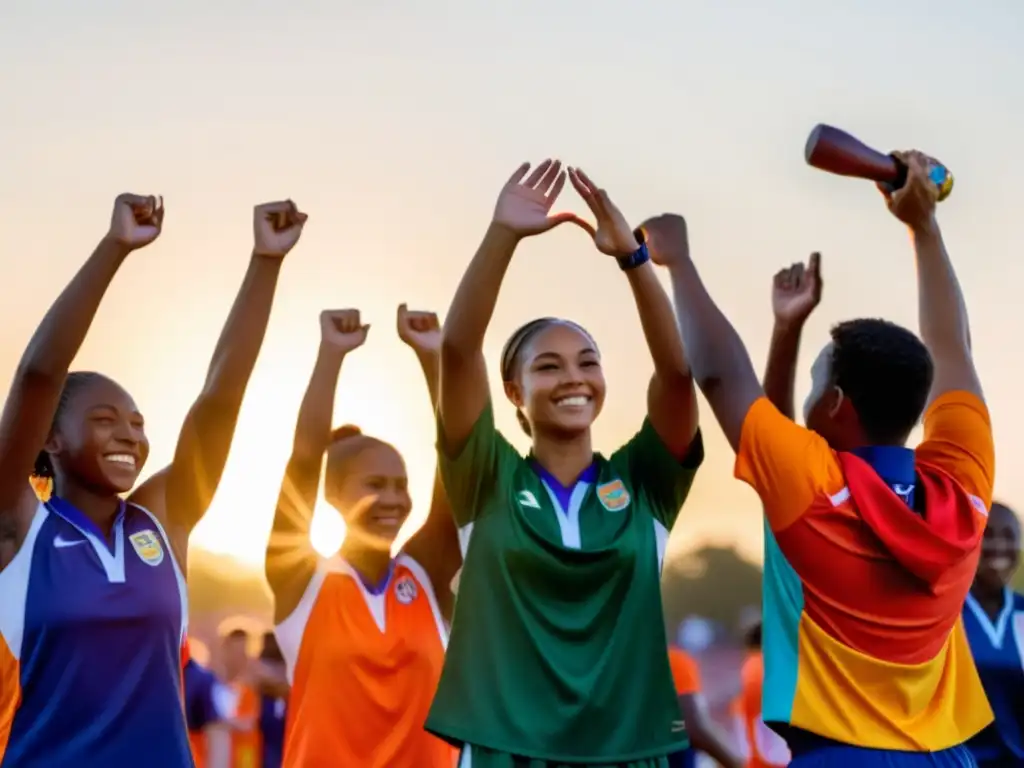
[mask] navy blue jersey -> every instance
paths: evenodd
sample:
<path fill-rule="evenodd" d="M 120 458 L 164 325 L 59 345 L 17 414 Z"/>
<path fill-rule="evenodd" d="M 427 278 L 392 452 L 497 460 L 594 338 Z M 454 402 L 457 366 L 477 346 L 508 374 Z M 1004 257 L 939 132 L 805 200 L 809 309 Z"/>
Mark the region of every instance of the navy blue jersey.
<path fill-rule="evenodd" d="M 259 729 L 262 737 L 262 768 L 281 768 L 283 755 L 286 712 L 286 699 L 262 695 L 260 701 Z"/>
<path fill-rule="evenodd" d="M 221 717 L 215 702 L 214 689 L 217 683 L 216 677 L 212 672 L 198 664 L 194 659 L 189 659 L 184 670 L 184 698 L 187 727 L 190 732 L 200 732 L 208 726 L 219 721 Z"/>
<path fill-rule="evenodd" d="M 1024 595 L 1016 594 L 1006 588 L 1002 610 L 993 622 L 972 595 L 968 595 L 963 612 L 963 623 L 981 681 L 995 718 L 994 722 L 968 743 L 980 766 L 1024 766 Z"/>
<path fill-rule="evenodd" d="M 187 630 L 187 596 L 184 579 L 160 522 L 145 509 L 121 503 L 110 541 L 79 511 L 58 497 L 37 508 L 21 549 L 0 575 L 0 768 L 105 768 L 143 764 L 149 768 L 189 768 L 193 765 L 182 702 L 181 653 Z"/>

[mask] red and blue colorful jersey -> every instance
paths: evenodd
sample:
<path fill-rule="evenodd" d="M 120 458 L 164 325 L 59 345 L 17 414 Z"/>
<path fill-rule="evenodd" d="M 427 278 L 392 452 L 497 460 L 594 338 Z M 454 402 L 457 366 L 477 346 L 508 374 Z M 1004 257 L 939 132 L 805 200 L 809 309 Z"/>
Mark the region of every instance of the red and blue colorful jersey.
<path fill-rule="evenodd" d="M 842 743 L 869 748 L 921 752 L 936 751 L 963 743 L 993 720 L 967 644 L 960 613 L 976 569 L 993 486 L 994 448 L 988 410 L 978 397 L 963 391 L 939 396 L 924 416 L 924 440 L 912 455 L 911 476 L 898 483 L 886 477 L 859 455 L 833 452 L 823 438 L 786 418 L 764 397 L 753 404 L 745 419 L 735 474 L 758 492 L 765 510 L 764 690 L 763 715 L 766 722 L 795 727 Z"/>

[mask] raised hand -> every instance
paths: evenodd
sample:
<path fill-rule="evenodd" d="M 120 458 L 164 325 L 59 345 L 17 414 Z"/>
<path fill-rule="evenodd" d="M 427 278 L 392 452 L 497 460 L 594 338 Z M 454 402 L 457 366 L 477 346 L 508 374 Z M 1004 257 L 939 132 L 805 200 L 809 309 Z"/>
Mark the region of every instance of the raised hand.
<path fill-rule="evenodd" d="M 648 251 L 652 261 L 657 264 L 665 266 L 680 258 L 689 258 L 688 229 L 685 219 L 681 215 L 665 213 L 648 219 L 639 227 L 648 246 Z"/>
<path fill-rule="evenodd" d="M 109 231 L 107 237 L 130 250 L 139 249 L 153 242 L 161 233 L 164 211 L 162 198 L 157 196 L 147 196 L 125 193 L 118 196 L 115 200 Z"/>
<path fill-rule="evenodd" d="M 362 323 L 359 310 L 355 309 L 345 309 L 341 310 L 325 310 L 320 314 L 321 336 L 321 344 L 341 353 L 347 353 L 361 346 L 366 341 L 369 326 Z"/>
<path fill-rule="evenodd" d="M 593 239 L 599 251 L 605 254 L 619 258 L 628 257 L 640 247 L 631 228 L 623 215 L 611 201 L 605 190 L 600 188 L 580 169 L 568 168 L 568 176 L 573 186 L 595 216 L 596 227 L 587 222 L 577 218 L 571 220 L 585 230 Z"/>
<path fill-rule="evenodd" d="M 820 303 L 823 286 L 820 268 L 820 254 L 816 252 L 811 254 L 807 264 L 797 263 L 776 273 L 773 280 L 772 295 L 772 305 L 776 323 L 792 325 L 803 323 Z"/>
<path fill-rule="evenodd" d="M 297 244 L 308 216 L 298 210 L 297 206 L 290 200 L 260 204 L 254 208 L 254 246 L 253 251 L 254 255 L 282 258 Z"/>
<path fill-rule="evenodd" d="M 895 157 L 906 165 L 908 170 L 906 182 L 902 187 L 890 195 L 884 187 L 879 185 L 891 213 L 898 219 L 916 231 L 929 228 L 935 224 L 935 211 L 939 198 L 939 188 L 929 175 L 930 170 L 935 161 L 919 151 L 893 152 Z"/>
<path fill-rule="evenodd" d="M 435 313 L 426 311 L 410 311 L 405 303 L 398 306 L 397 317 L 397 330 L 400 339 L 418 354 L 435 354 L 439 352 L 441 341 L 441 327 L 438 317 Z"/>
<path fill-rule="evenodd" d="M 509 179 L 498 197 L 492 223 L 505 228 L 520 237 L 527 237 L 545 232 L 560 224 L 570 221 L 579 221 L 573 213 L 549 214 L 565 183 L 565 173 L 561 171 L 561 161 L 544 160 L 528 175 L 530 163 L 523 163 Z"/>

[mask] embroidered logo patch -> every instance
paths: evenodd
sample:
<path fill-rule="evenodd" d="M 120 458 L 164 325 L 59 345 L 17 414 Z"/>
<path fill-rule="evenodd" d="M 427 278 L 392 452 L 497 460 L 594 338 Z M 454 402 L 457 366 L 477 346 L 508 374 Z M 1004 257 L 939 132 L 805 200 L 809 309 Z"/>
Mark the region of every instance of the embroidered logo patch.
<path fill-rule="evenodd" d="M 141 560 L 148 565 L 156 567 L 164 561 L 164 549 L 158 536 L 155 531 L 149 530 L 145 530 L 132 534 L 129 538 L 132 545 Z"/>
<path fill-rule="evenodd" d="M 407 605 L 414 601 L 418 594 L 418 590 L 413 579 L 409 577 L 404 577 L 396 583 L 395 590 L 396 598 L 400 604 Z"/>
<path fill-rule="evenodd" d="M 596 494 L 602 506 L 608 511 L 615 512 L 625 509 L 630 504 L 630 496 L 626 488 L 621 480 L 617 479 L 596 487 Z"/>

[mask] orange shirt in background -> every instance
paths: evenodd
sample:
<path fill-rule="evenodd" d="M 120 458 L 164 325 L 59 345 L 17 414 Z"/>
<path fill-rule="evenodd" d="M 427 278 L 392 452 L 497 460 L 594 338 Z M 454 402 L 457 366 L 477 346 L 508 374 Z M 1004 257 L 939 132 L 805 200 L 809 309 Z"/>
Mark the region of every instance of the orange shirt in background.
<path fill-rule="evenodd" d="M 762 691 L 764 672 L 762 652 L 757 651 L 749 654 L 741 669 L 741 692 L 732 704 L 732 710 L 736 720 L 738 739 L 742 745 L 742 752 L 747 757 L 746 768 L 782 768 L 790 763 L 790 754 L 785 741 L 773 731 L 766 726 L 762 718 Z"/>
<path fill-rule="evenodd" d="M 233 730 L 232 735 L 232 768 L 261 768 L 261 760 L 262 748 L 260 732 L 257 726 L 260 712 L 260 705 L 259 696 L 253 688 L 247 685 L 235 685 L 234 689 L 237 696 L 237 703 L 234 715 L 235 720 L 247 724 L 251 723 L 251 727 L 245 730 Z"/>
<path fill-rule="evenodd" d="M 676 647 L 669 647 L 669 662 L 677 695 L 694 694 L 700 692 L 701 682 L 699 668 L 695 660 L 688 654 Z"/>

